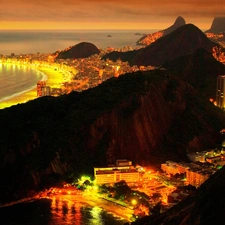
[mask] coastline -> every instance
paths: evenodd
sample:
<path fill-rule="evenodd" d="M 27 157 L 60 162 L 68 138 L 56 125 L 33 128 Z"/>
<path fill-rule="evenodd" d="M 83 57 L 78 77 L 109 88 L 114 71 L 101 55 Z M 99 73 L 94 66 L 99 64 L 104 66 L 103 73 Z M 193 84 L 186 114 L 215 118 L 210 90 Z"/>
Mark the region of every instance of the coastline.
<path fill-rule="evenodd" d="M 17 104 L 26 103 L 26 102 L 37 98 L 37 94 L 36 85 L 34 87 L 29 90 L 23 92 L 23 93 L 16 95 L 11 98 L 6 99 L 0 102 L 0 109 L 2 109 L 10 107 Z M 55 87 L 59 87 L 62 82 L 64 81 L 64 77 L 63 76 L 62 71 L 58 70 L 54 70 L 53 68 L 42 67 L 38 67 L 37 70 L 38 70 L 44 74 L 43 78 L 45 78 L 42 80 L 46 80 L 46 84 L 52 88 Z"/>
<path fill-rule="evenodd" d="M 131 218 L 134 212 L 134 210 L 119 204 L 117 204 L 114 202 L 104 198 L 102 198 L 96 195 L 84 194 L 84 193 L 68 195 L 53 195 L 47 196 L 49 195 L 45 192 L 41 192 L 41 193 L 34 195 L 36 196 L 26 198 L 13 202 L 6 204 L 0 204 L 0 209 L 5 208 L 19 204 L 24 203 L 34 202 L 43 199 L 48 199 L 52 201 L 56 199 L 60 200 L 65 199 L 63 200 L 75 203 L 79 203 L 85 206 L 93 207 L 97 206 L 108 213 L 110 213 L 117 217 L 119 217 L 128 222 L 132 222 Z"/>

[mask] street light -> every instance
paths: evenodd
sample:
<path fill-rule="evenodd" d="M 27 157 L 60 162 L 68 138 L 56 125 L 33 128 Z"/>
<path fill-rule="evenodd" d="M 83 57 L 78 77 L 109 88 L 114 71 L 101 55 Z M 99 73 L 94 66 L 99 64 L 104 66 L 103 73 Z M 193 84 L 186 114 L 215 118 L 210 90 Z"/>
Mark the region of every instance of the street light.
<path fill-rule="evenodd" d="M 135 206 L 137 204 L 137 200 L 136 199 L 132 199 L 131 202 L 131 204 Z"/>

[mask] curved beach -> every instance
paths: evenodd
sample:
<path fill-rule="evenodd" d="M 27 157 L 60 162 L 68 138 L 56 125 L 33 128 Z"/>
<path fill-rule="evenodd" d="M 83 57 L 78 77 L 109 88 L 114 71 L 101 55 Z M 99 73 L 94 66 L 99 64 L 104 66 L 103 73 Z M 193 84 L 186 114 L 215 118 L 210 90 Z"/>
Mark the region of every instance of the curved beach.
<path fill-rule="evenodd" d="M 6 100 L 1 101 L 0 104 L 0 109 L 8 108 L 8 107 L 22 103 L 24 103 L 30 100 L 36 99 L 37 98 L 37 94 L 36 85 L 31 89 L 29 91 L 25 92 L 13 97 Z M 64 77 L 62 71 L 58 70 L 54 70 L 54 68 L 40 67 L 37 69 L 41 72 L 46 75 L 46 84 L 52 88 L 55 87 L 60 87 L 60 84 L 64 81 Z"/>

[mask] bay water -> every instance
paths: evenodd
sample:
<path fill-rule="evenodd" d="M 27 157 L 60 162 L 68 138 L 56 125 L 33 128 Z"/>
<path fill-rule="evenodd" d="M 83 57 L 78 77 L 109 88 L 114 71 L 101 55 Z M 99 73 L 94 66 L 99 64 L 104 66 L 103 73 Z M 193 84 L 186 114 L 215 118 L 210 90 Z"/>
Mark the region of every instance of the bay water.
<path fill-rule="evenodd" d="M 109 47 L 114 48 L 122 48 L 126 46 L 137 47 L 136 42 L 142 35 L 154 32 L 156 30 L 0 30 L 0 57 L 9 56 L 12 54 L 18 55 L 23 54 L 34 54 L 38 53 L 43 54 L 48 54 L 53 53 L 59 50 L 63 50 L 71 46 L 73 46 L 81 42 L 90 42 L 100 49 L 105 49 Z M 33 88 L 36 85 L 37 81 L 43 78 L 43 74 L 38 71 L 31 68 L 13 65 L 4 65 L 0 63 L 0 102 L 11 98 Z"/>

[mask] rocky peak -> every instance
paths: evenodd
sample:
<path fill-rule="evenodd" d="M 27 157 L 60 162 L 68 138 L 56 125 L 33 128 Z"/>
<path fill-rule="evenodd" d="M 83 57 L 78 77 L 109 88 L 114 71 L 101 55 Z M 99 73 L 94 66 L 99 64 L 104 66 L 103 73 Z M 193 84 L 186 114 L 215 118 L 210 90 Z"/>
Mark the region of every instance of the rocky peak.
<path fill-rule="evenodd" d="M 183 17 L 179 16 L 178 16 L 173 25 L 164 30 L 164 35 L 166 35 L 172 32 L 178 28 L 186 24 L 186 22 Z"/>
<path fill-rule="evenodd" d="M 174 31 L 167 35 L 159 39 L 153 43 L 142 49 L 130 62 L 131 65 L 146 66 L 150 65 L 155 66 L 159 66 L 163 64 L 167 61 L 171 61 L 180 56 L 184 55 L 188 55 L 194 53 L 197 49 L 202 48 L 206 50 L 211 53 L 214 46 L 216 46 L 216 43 L 210 41 L 206 36 L 199 28 L 192 24 L 187 24 L 178 28 Z"/>
<path fill-rule="evenodd" d="M 218 33 L 225 32 L 225 17 L 215 17 L 213 21 L 210 29 L 205 32 L 209 33 L 208 32 L 214 33 Z"/>
<path fill-rule="evenodd" d="M 178 16 L 174 23 L 174 24 L 167 28 L 163 30 L 149 34 L 145 35 L 137 41 L 137 44 L 142 45 L 148 45 L 154 42 L 158 39 L 172 32 L 178 28 L 186 24 L 186 23 L 183 17 L 179 16 Z"/>
<path fill-rule="evenodd" d="M 186 22 L 183 17 L 179 16 L 178 16 L 174 24 L 172 25 L 176 25 L 177 27 L 177 25 L 181 26 L 185 24 L 186 24 Z"/>

